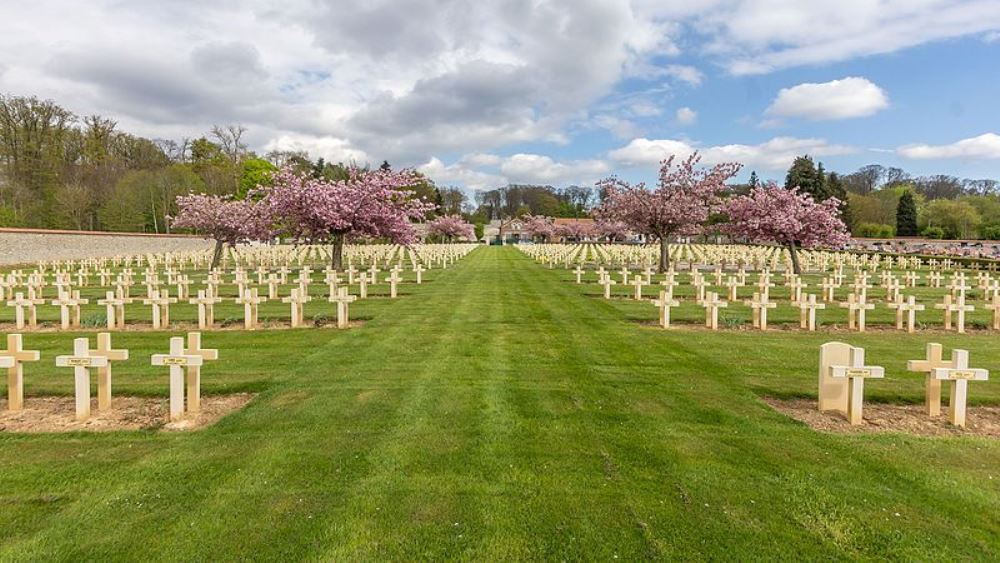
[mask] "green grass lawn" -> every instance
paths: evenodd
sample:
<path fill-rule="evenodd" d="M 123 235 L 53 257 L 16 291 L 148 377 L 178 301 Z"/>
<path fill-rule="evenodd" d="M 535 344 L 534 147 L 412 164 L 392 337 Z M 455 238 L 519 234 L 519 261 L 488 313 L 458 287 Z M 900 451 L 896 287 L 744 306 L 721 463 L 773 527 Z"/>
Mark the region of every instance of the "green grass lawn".
<path fill-rule="evenodd" d="M 820 434 L 773 411 L 758 399 L 759 395 L 811 396 L 815 393 L 818 345 L 833 338 L 867 347 L 869 362 L 887 366 L 887 379 L 865 387 L 872 400 L 922 401 L 921 375 L 904 372 L 905 359 L 919 358 L 929 339 L 969 349 L 975 366 L 1000 369 L 996 334 L 820 333 L 672 330 L 641 324 L 657 316 L 652 305 L 599 298 L 600 286 L 574 284 L 571 271 L 543 269 L 513 248 L 481 248 L 421 286 L 407 284 L 402 300 L 370 300 L 361 328 L 205 333 L 204 345 L 219 348 L 223 359 L 204 369 L 204 392 L 259 391 L 256 401 L 212 427 L 192 433 L 121 432 L 32 435 L 0 434 L 0 560 L 456 559 L 820 559 L 861 558 L 997 560 L 1000 555 L 1000 443 L 987 439 Z M 130 347 L 134 358 L 116 369 L 116 394 L 167 394 L 167 372 L 147 366 L 149 353 L 164 351 L 171 332 L 127 332 L 115 336 L 117 346 Z M 52 366 L 54 353 L 70 349 L 71 334 L 50 332 L 25 336 L 28 347 L 43 349 L 43 364 L 28 367 L 26 392 L 71 394 L 72 376 Z M 1000 382 L 971 384 L 972 402 L 1000 403 Z"/>

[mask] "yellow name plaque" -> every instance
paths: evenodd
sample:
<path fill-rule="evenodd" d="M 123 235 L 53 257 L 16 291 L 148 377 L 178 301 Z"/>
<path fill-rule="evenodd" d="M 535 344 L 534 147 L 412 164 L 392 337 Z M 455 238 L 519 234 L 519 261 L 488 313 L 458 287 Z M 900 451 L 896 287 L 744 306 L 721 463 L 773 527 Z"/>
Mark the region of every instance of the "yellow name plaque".
<path fill-rule="evenodd" d="M 845 370 L 846 377 L 851 378 L 866 378 L 872 376 L 872 370 L 865 368 L 850 368 Z"/>
<path fill-rule="evenodd" d="M 949 379 L 963 380 L 961 379 L 974 379 L 976 376 L 976 372 L 969 370 L 953 370 L 948 372 Z"/>

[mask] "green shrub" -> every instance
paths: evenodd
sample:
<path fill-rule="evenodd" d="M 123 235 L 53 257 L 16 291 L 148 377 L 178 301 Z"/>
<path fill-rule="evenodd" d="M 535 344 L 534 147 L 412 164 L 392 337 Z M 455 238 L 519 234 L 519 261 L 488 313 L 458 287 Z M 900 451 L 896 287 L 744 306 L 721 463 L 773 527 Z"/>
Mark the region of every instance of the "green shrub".
<path fill-rule="evenodd" d="M 944 229 L 939 227 L 931 226 L 925 228 L 922 232 L 922 234 L 925 238 L 938 240 L 943 239 L 945 234 Z"/>
<path fill-rule="evenodd" d="M 895 236 L 895 227 L 887 224 L 867 223 L 861 223 L 857 229 L 857 235 L 866 238 L 891 238 Z"/>
<path fill-rule="evenodd" d="M 330 321 L 329 317 L 323 313 L 319 313 L 313 316 L 313 322 L 316 327 L 322 327 L 329 323 Z"/>
<path fill-rule="evenodd" d="M 982 238 L 989 240 L 1000 240 L 1000 225 L 989 225 L 981 228 L 981 234 Z"/>
<path fill-rule="evenodd" d="M 103 313 L 91 313 L 81 318 L 80 325 L 85 328 L 99 328 L 107 325 L 107 316 Z"/>

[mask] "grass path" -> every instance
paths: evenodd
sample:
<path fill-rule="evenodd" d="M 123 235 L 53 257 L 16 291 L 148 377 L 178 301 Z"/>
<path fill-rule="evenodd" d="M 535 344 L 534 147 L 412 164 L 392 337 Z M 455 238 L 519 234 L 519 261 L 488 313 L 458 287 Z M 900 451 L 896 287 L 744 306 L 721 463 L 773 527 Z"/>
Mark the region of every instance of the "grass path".
<path fill-rule="evenodd" d="M 221 348 L 225 362 L 206 370 L 206 391 L 258 390 L 258 400 L 210 429 L 183 435 L 146 432 L 0 436 L 0 560 L 136 559 L 189 560 L 262 559 L 623 559 L 935 558 L 994 559 L 1000 558 L 1000 445 L 980 438 L 928 439 L 896 435 L 843 437 L 818 434 L 775 413 L 757 399 L 759 393 L 807 395 L 815 384 L 815 355 L 824 335 L 659 331 L 634 321 L 647 312 L 594 297 L 598 290 L 571 284 L 572 274 L 541 269 L 514 249 L 482 248 L 398 301 L 376 303 L 365 326 L 347 331 L 312 329 L 206 335 L 206 344 Z M 870 357 L 894 365 L 921 350 L 926 339 L 901 335 L 871 335 L 849 341 L 871 347 Z M 118 392 L 165 393 L 166 376 L 137 362 L 119 378 Z M 871 385 L 874 398 L 918 401 L 920 379 L 893 369 L 885 386 Z M 52 368 L 37 369 L 36 388 L 69 394 L 71 377 Z M 135 356 L 163 347 L 167 333 L 121 335 Z M 986 363 L 1000 364 L 995 337 L 975 336 L 961 342 Z M 972 397 L 996 402 L 1000 396 L 991 383 L 973 386 Z M 40 336 L 43 350 L 65 347 L 69 334 Z"/>

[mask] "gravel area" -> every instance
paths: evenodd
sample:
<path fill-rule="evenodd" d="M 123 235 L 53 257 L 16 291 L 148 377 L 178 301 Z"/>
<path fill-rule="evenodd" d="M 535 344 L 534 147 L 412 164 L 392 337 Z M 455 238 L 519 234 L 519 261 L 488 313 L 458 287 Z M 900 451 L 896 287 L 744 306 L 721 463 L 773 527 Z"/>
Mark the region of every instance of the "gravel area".
<path fill-rule="evenodd" d="M 96 398 L 91 401 L 91 418 L 78 422 L 75 418 L 75 401 L 73 397 L 26 397 L 23 411 L 9 412 L 6 407 L 6 400 L 0 400 L 0 432 L 50 432 L 158 429 L 166 431 L 178 431 L 193 430 L 213 424 L 227 414 L 244 407 L 253 399 L 254 394 L 240 393 L 220 396 L 209 395 L 202 397 L 201 410 L 195 415 L 189 415 L 179 421 L 169 422 L 168 411 L 169 407 L 167 398 L 112 397 L 111 410 L 104 412 L 98 411 Z"/>
<path fill-rule="evenodd" d="M 922 436 L 977 436 L 1000 438 L 1000 407 L 990 406 L 969 406 L 967 413 L 967 427 L 961 428 L 950 425 L 947 418 L 948 404 L 942 404 L 942 415 L 933 418 L 925 414 L 923 405 L 902 405 L 867 403 L 863 406 L 863 423 L 855 426 L 849 424 L 845 416 L 836 412 L 819 412 L 816 400 L 797 399 L 783 400 L 765 396 L 762 400 L 776 410 L 807 425 L 816 430 L 835 433 L 871 433 L 896 432 Z"/>
<path fill-rule="evenodd" d="M 210 249 L 213 242 L 197 237 L 160 235 L 76 233 L 64 231 L 27 231 L 0 229 L 0 265 L 34 264 L 40 261 L 76 259 L 92 257 Z"/>

